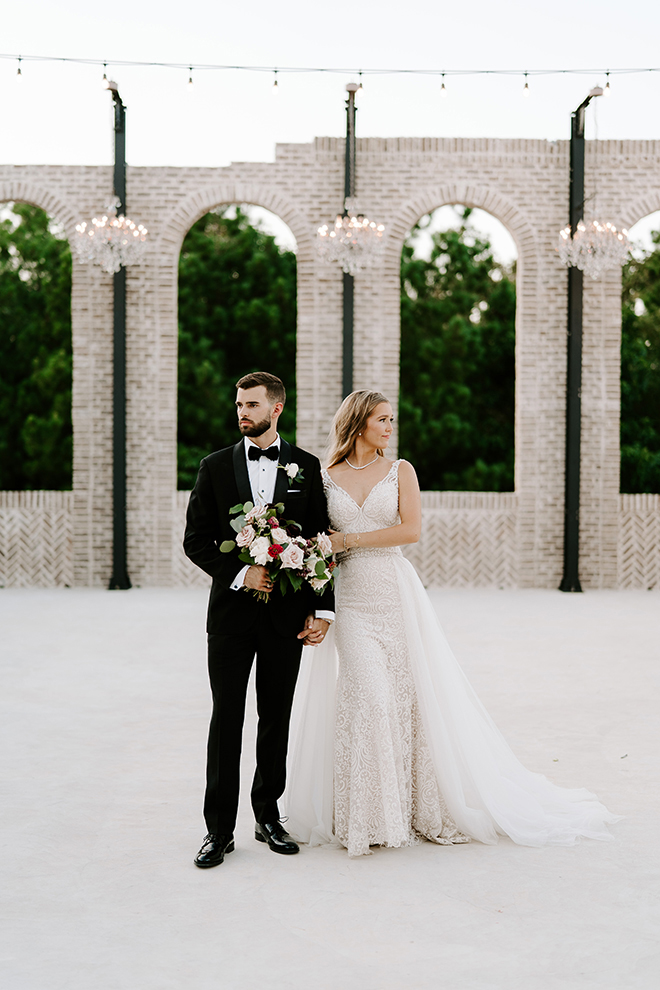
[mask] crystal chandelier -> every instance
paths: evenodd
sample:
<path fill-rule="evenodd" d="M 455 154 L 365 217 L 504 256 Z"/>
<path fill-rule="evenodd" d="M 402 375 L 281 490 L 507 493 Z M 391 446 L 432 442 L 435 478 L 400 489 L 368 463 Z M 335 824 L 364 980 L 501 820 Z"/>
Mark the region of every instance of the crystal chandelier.
<path fill-rule="evenodd" d="M 106 213 L 99 218 L 95 217 L 89 223 L 84 221 L 75 226 L 78 236 L 75 244 L 79 262 L 84 263 L 90 261 L 98 265 L 108 273 L 118 273 L 120 268 L 140 264 L 144 254 L 148 232 L 144 225 L 136 223 L 123 215 L 117 215 L 117 209 L 120 205 L 120 199 L 115 199 L 108 205 Z"/>
<path fill-rule="evenodd" d="M 599 279 L 604 273 L 625 263 L 629 253 L 628 233 L 625 229 L 620 231 L 610 223 L 602 223 L 596 220 L 586 221 L 580 220 L 577 224 L 575 232 L 572 237 L 570 224 L 560 231 L 557 250 L 562 263 L 568 267 L 576 267 L 595 280 Z"/>
<path fill-rule="evenodd" d="M 355 199 L 355 182 L 357 148 L 355 124 L 356 120 L 355 94 L 361 89 L 361 84 L 351 82 L 346 85 L 347 99 L 346 103 L 347 120 L 345 159 L 344 210 L 332 223 L 322 225 L 317 231 L 317 248 L 322 259 L 328 263 L 339 262 L 344 272 L 352 276 L 369 267 L 375 260 L 380 250 L 385 226 L 368 219 L 359 207 Z"/>
<path fill-rule="evenodd" d="M 318 228 L 317 235 L 318 239 L 317 244 L 320 256 L 327 262 L 339 262 L 344 272 L 354 276 L 371 265 L 380 251 L 385 226 L 369 220 L 363 213 L 354 200 L 345 199 L 345 213 L 337 216 L 332 226 L 325 224 Z"/>

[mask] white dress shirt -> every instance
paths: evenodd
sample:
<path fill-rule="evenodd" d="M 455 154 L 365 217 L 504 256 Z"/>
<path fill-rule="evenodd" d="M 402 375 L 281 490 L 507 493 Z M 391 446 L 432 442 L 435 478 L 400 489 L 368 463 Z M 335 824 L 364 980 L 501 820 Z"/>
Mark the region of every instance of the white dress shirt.
<path fill-rule="evenodd" d="M 273 502 L 278 470 L 279 458 L 275 460 L 264 457 L 254 460 L 249 458 L 248 451 L 250 446 L 261 448 L 248 437 L 244 437 L 244 447 L 249 479 L 254 505 L 265 505 Z M 232 590 L 239 591 L 244 585 L 245 576 L 250 566 L 245 565 L 239 572 L 230 587 Z M 315 614 L 317 618 L 322 618 L 333 622 L 335 615 L 333 611 L 317 610 Z M 280 438 L 278 434 L 275 440 L 269 447 L 280 449 Z"/>

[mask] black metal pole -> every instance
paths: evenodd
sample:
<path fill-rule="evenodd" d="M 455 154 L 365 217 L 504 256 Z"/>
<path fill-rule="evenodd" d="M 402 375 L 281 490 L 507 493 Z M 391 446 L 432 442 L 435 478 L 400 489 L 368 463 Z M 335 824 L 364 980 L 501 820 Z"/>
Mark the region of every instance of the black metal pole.
<path fill-rule="evenodd" d="M 127 569 L 126 469 L 126 270 L 123 266 L 114 276 L 113 293 L 113 512 L 113 568 L 109 586 L 110 590 L 125 590 L 131 587 Z M 113 88 L 115 145 L 114 192 L 120 202 L 117 208 L 117 214 L 125 214 L 126 206 L 125 107 L 117 90 Z"/>
<path fill-rule="evenodd" d="M 583 272 L 574 266 L 568 269 L 568 304 L 566 406 L 565 491 L 564 545 L 564 567 L 560 590 L 566 592 L 582 592 L 579 576 L 580 451 L 581 435 L 581 389 L 583 310 Z M 575 233 L 578 222 L 584 218 L 585 144 L 584 130 L 586 109 L 591 99 L 591 94 L 572 115 L 571 124 L 569 188 L 569 212 L 571 235 Z"/>
<path fill-rule="evenodd" d="M 354 278 L 351 274 L 343 272 L 343 326 L 342 349 L 342 394 L 344 398 L 353 391 L 354 363 L 353 349 L 354 335 Z M 350 83 L 346 86 L 348 94 L 346 103 L 347 111 L 347 124 L 345 158 L 345 200 L 355 197 L 355 172 L 356 148 L 355 119 L 356 115 L 355 96 L 358 86 L 354 83 Z M 344 217 L 348 214 L 345 206 Z"/>

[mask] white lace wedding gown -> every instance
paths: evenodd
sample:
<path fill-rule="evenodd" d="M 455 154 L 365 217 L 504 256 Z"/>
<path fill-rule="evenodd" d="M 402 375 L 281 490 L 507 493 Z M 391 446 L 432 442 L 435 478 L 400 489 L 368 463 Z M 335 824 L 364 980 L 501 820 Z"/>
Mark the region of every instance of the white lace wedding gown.
<path fill-rule="evenodd" d="M 605 825 L 618 820 L 585 789 L 563 789 L 521 766 L 478 699 L 450 650 L 428 597 L 416 573 L 399 548 L 351 549 L 336 568 L 336 619 L 322 647 L 305 648 L 293 709 L 287 790 L 282 802 L 289 833 L 310 844 L 338 841 L 354 856 L 369 853 L 369 845 L 404 846 L 424 838 L 443 844 L 470 841 L 495 842 L 499 832 L 524 845 L 569 844 L 579 837 L 612 838 Z M 324 482 L 332 528 L 345 532 L 368 532 L 398 524 L 398 460 L 360 506 L 324 472 Z"/>

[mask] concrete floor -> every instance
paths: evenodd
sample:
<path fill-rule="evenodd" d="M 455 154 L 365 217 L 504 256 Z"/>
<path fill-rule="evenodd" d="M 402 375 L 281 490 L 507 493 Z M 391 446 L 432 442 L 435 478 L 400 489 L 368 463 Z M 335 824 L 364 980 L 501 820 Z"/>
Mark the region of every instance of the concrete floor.
<path fill-rule="evenodd" d="M 577 596 L 548 591 L 434 591 L 433 597 L 451 642 L 480 695 L 523 762 L 564 785 L 589 787 L 626 820 L 614 827 L 615 841 L 536 850 L 512 845 L 439 847 L 428 843 L 350 861 L 343 850 L 304 847 L 297 858 L 278 857 L 254 840 L 246 785 L 234 852 L 220 868 L 200 872 L 191 862 L 205 832 L 201 815 L 209 693 L 205 670 L 205 591 L 2 590 L 0 595 L 3 911 L 0 984 L 4 990 L 358 990 L 593 990 L 660 987 L 658 823 L 660 819 L 660 596 L 646 592 L 595 592 Z M 246 727 L 245 784 L 252 774 L 253 713 Z"/>

